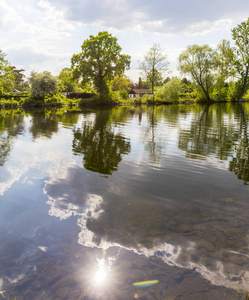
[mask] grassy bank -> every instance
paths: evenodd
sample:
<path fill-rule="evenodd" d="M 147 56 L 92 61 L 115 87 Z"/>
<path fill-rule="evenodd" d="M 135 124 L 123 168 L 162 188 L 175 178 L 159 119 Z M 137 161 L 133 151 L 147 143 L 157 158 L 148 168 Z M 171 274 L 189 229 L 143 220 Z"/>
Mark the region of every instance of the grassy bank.
<path fill-rule="evenodd" d="M 117 93 L 113 93 L 102 98 L 98 95 L 96 95 L 91 98 L 81 99 L 70 99 L 63 95 L 59 93 L 53 96 L 49 97 L 48 96 L 43 99 L 35 98 L 28 95 L 23 96 L 23 95 L 14 96 L 8 95 L 0 95 L 0 108 L 6 108 L 31 107 L 56 107 L 69 106 L 92 107 L 105 107 L 121 105 L 140 105 L 144 104 L 153 105 L 183 104 L 204 103 L 208 103 L 194 97 L 186 97 L 186 95 L 180 97 L 176 100 L 173 101 L 169 100 L 161 99 L 157 97 L 153 100 L 152 96 L 145 95 L 141 98 L 124 99 Z M 232 102 L 230 101 L 213 101 L 209 103 L 228 102 Z M 243 101 L 248 101 L 249 97 L 245 97 Z"/>

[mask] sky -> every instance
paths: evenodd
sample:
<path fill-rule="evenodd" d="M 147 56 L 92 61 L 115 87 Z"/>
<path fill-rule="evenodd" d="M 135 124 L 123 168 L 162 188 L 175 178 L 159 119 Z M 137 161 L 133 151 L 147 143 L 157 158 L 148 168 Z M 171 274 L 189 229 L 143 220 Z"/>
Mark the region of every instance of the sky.
<path fill-rule="evenodd" d="M 138 0 L 15 0 L 0 0 L 0 49 L 5 53 L 10 63 L 18 68 L 23 68 L 27 77 L 32 70 L 39 72 L 48 71 L 57 76 L 63 68 L 71 66 L 71 57 L 75 54 L 80 53 L 83 42 L 91 35 L 96 35 L 101 31 L 107 31 L 117 38 L 123 53 L 131 55 L 131 63 L 130 70 L 125 73 L 133 82 L 137 82 L 141 74 L 138 67 L 144 56 L 155 43 L 159 44 L 167 56 L 169 63 L 169 71 L 163 77 L 181 76 L 177 69 L 177 62 L 179 54 L 189 45 L 196 44 L 200 45 L 207 44 L 215 48 L 223 38 L 232 41 L 231 30 L 243 21 L 247 20 L 249 16 L 249 0 Z"/>

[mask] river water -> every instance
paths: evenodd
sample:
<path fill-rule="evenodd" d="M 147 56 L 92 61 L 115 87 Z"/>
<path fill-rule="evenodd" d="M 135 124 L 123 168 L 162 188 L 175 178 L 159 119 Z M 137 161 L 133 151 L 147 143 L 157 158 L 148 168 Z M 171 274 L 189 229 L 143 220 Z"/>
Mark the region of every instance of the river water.
<path fill-rule="evenodd" d="M 129 106 L 100 110 L 81 110 L 77 108 L 45 109 L 25 111 L 21 109 L 14 111 L 0 110 L 0 298 L 19 299 L 141 299 L 244 299 L 244 294 L 249 288 L 249 154 L 248 141 L 249 103 L 232 104 L 176 105 L 149 107 Z"/>

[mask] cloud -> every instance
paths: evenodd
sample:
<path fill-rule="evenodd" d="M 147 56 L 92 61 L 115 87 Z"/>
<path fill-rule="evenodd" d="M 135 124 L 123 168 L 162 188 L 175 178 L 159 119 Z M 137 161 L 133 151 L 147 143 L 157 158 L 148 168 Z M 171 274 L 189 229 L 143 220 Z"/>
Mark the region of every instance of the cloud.
<path fill-rule="evenodd" d="M 60 7 L 60 9 L 56 9 L 49 1 L 45 0 L 39 0 L 37 5 L 45 10 L 46 14 L 46 20 L 50 25 L 53 28 L 57 30 L 72 30 L 75 28 L 74 27 L 71 22 L 67 21 L 64 16 L 66 14 L 65 13 L 64 9 Z"/>
<path fill-rule="evenodd" d="M 242 19 L 241 18 L 249 8 L 249 2 L 246 0 L 239 0 L 235 2 L 231 0 L 227 1 L 221 0 L 200 1 L 192 0 L 187 1 L 177 0 L 173 2 L 169 1 L 155 0 L 157 1 L 127 0 L 120 1 L 110 0 L 99 1 L 97 0 L 86 1 L 72 0 L 49 0 L 58 9 L 63 7 L 64 12 L 68 19 L 85 24 L 96 24 L 105 27 L 120 29 L 127 29 L 132 28 L 141 31 L 168 34 L 173 34 L 183 32 L 187 32 L 196 33 L 213 29 L 218 28 L 210 25 L 221 24 L 225 27 L 230 24 L 232 20 Z"/>
<path fill-rule="evenodd" d="M 54 56 L 49 53 L 47 53 L 43 51 L 40 49 L 35 49 L 30 47 L 24 46 L 20 48 L 15 47 L 8 50 L 8 56 L 12 58 L 14 58 L 13 59 L 17 65 L 20 64 L 26 65 L 43 62 L 53 57 Z"/>

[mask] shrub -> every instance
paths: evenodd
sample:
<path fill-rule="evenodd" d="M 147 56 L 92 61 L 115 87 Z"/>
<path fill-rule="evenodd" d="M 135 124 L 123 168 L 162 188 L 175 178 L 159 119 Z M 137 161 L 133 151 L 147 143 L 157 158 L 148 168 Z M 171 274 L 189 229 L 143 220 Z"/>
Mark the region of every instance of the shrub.
<path fill-rule="evenodd" d="M 180 99 L 180 93 L 183 91 L 182 84 L 181 80 L 177 78 L 173 78 L 165 84 L 156 91 L 155 97 L 157 101 L 164 102 L 178 102 Z"/>

